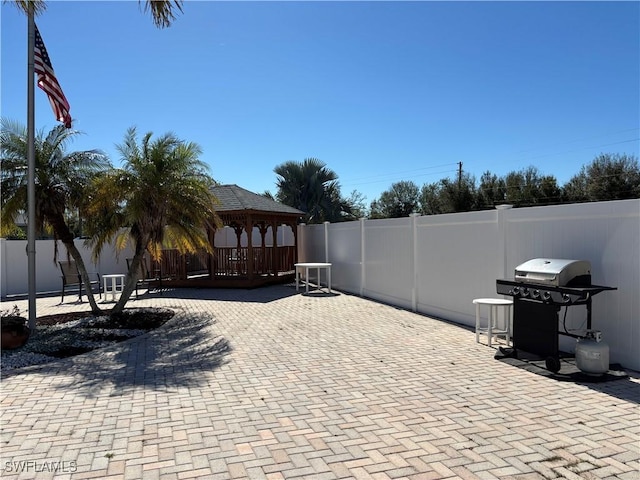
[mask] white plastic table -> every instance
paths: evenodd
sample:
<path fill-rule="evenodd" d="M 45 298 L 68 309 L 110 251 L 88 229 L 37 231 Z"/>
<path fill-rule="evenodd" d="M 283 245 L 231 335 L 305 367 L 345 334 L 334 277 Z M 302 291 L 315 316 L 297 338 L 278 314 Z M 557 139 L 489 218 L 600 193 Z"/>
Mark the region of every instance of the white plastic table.
<path fill-rule="evenodd" d="M 331 293 L 331 263 L 295 263 L 296 275 L 296 292 L 299 288 L 300 277 L 300 273 L 301 269 L 305 269 L 305 275 L 304 277 L 306 289 L 306 293 L 310 292 L 309 291 L 309 269 L 316 269 L 317 273 L 317 285 L 319 290 L 321 288 L 320 281 L 320 273 L 321 269 L 326 270 L 327 274 L 327 284 L 329 293 Z"/>
<path fill-rule="evenodd" d="M 111 300 L 115 301 L 117 294 L 121 294 L 123 290 L 126 274 L 107 274 L 109 275 L 103 275 L 105 302 L 108 294 L 111 294 Z"/>
<path fill-rule="evenodd" d="M 479 343 L 479 333 L 486 333 L 488 338 L 488 346 L 491 347 L 493 336 L 501 335 L 505 335 L 507 344 L 510 342 L 511 328 L 511 309 L 514 301 L 508 299 L 492 298 L 477 298 L 472 301 L 476 308 L 476 342 Z M 485 305 L 489 307 L 487 323 L 487 327 L 482 327 L 480 317 L 480 305 Z M 498 327 L 498 307 L 504 308 L 504 328 Z"/>

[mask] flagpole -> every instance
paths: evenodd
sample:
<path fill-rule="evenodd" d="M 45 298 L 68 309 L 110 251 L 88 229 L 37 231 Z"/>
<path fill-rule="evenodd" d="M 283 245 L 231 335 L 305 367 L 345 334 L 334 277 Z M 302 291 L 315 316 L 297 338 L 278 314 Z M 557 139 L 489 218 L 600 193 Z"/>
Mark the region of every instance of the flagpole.
<path fill-rule="evenodd" d="M 27 158 L 28 168 L 27 185 L 28 207 L 27 240 L 28 272 L 28 323 L 30 330 L 34 335 L 36 324 L 36 299 L 35 276 L 36 272 L 35 211 L 35 124 L 34 101 L 35 94 L 34 85 L 34 66 L 35 32 L 34 11 L 32 2 L 28 2 L 28 57 L 27 88 Z"/>

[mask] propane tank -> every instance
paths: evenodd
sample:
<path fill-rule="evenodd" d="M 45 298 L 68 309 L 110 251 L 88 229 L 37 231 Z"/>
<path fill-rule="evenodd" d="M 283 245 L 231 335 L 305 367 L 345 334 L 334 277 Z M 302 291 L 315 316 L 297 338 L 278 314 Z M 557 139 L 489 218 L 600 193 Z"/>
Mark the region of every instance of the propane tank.
<path fill-rule="evenodd" d="M 609 347 L 607 343 L 602 340 L 601 332 L 596 330 L 587 330 L 584 338 L 579 338 L 575 349 L 576 365 L 584 374 L 598 376 L 604 374 L 609 370 Z"/>

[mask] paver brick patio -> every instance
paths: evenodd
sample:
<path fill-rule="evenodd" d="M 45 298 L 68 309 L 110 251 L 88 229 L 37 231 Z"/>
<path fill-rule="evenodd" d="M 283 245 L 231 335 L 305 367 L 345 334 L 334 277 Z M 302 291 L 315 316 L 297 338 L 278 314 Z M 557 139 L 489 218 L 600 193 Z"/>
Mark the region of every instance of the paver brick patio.
<path fill-rule="evenodd" d="M 494 349 L 476 342 L 472 330 L 350 295 L 298 295 L 290 284 L 253 290 L 178 290 L 147 294 L 127 306 L 160 306 L 174 309 L 178 314 L 159 330 L 108 348 L 3 377 L 1 385 L 2 478 L 217 479 L 454 479 L 640 479 L 640 377 L 633 371 L 630 379 L 597 384 L 559 382 L 493 360 Z M 89 309 L 87 304 L 67 303 L 58 306 L 59 297 L 38 298 L 38 315 Z M 26 309 L 26 301 L 3 303 L 2 309 L 16 304 Z"/>

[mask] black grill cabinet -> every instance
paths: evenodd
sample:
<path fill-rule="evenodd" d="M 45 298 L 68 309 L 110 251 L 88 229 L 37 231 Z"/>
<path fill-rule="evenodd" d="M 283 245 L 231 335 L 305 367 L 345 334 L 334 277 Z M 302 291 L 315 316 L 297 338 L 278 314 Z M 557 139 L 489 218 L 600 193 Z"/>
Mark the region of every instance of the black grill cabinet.
<path fill-rule="evenodd" d="M 562 307 L 585 305 L 587 312 L 586 326 L 587 330 L 591 329 L 592 296 L 607 290 L 615 290 L 615 287 L 591 285 L 590 263 L 585 261 L 546 259 L 534 259 L 516 267 L 516 280 L 497 279 L 496 283 L 497 293 L 513 297 L 514 302 L 513 321 L 513 344 L 515 351 L 522 350 L 545 358 L 547 369 L 555 373 L 560 370 L 559 349 L 559 334 L 581 339 L 581 336 L 560 329 L 559 313 Z M 566 285 L 554 285 L 558 283 L 566 283 Z"/>

